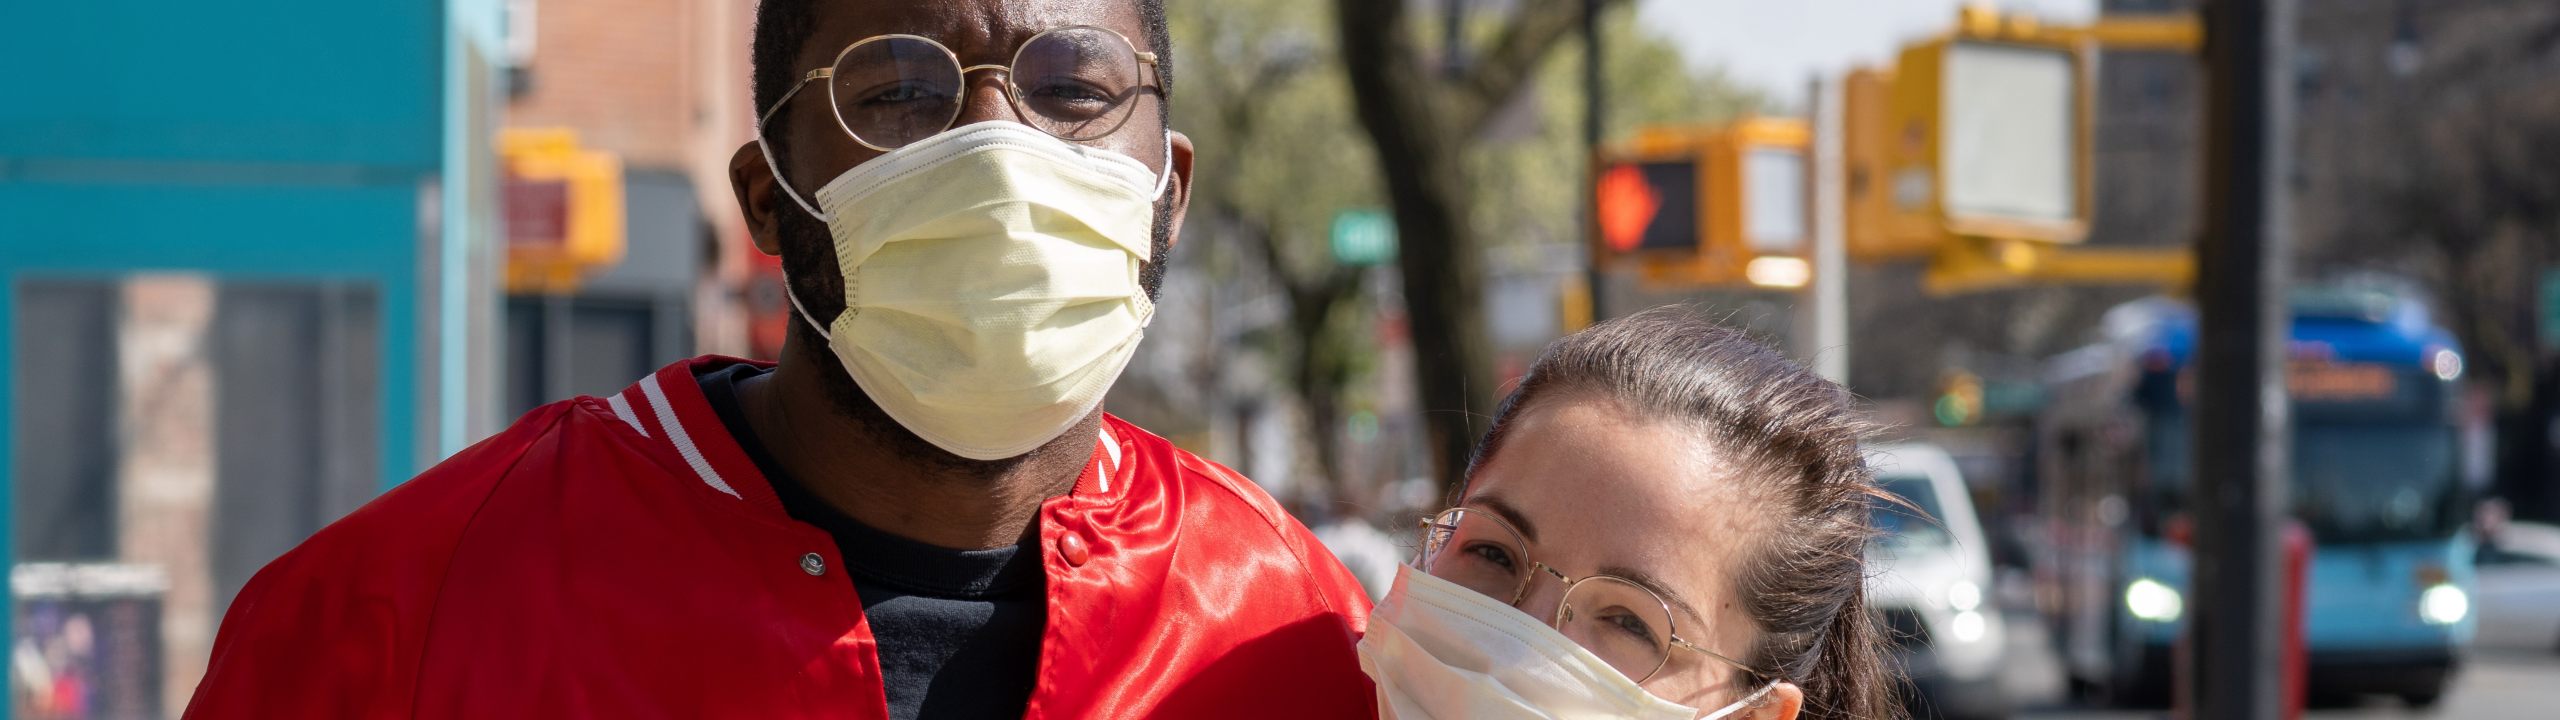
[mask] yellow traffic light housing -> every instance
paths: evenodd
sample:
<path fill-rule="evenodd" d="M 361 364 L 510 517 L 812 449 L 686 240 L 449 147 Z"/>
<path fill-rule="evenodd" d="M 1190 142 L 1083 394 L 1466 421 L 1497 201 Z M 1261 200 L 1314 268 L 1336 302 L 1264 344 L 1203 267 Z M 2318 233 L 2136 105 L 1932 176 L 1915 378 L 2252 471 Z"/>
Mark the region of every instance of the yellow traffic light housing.
<path fill-rule="evenodd" d="M 581 281 L 619 262 L 625 252 L 625 212 L 621 163 L 614 154 L 579 147 L 574 130 L 510 128 L 499 131 L 498 143 L 504 174 L 502 205 L 506 218 L 506 289 L 518 293 L 574 291 Z"/>
<path fill-rule="evenodd" d="M 1883 96 L 1884 122 L 1863 128 L 1871 134 L 1858 144 L 1881 176 L 1870 178 L 1852 204 L 1882 205 L 1884 220 L 1876 230 L 1887 235 L 1853 241 L 1853 248 L 1883 249 L 1933 247 L 1961 237 L 2071 244 L 2085 239 L 2093 201 L 2091 98 L 2084 45 L 1981 33 L 1973 26 L 1905 48 Z"/>
<path fill-rule="evenodd" d="M 2179 286 L 2190 281 L 2194 268 L 2185 248 L 2082 248 L 2094 206 L 2093 137 L 2094 96 L 2089 68 L 2097 48 L 2192 51 L 2201 45 L 2201 27 L 2191 15 L 2112 16 L 2081 26 L 2046 25 L 2027 15 L 2006 15 L 1978 6 L 1965 8 L 1954 31 L 1905 48 L 1892 69 L 1855 71 L 1845 81 L 1846 238 L 1850 257 L 1855 261 L 1927 260 L 1926 288 L 1940 294 L 2040 283 L 2131 283 Z"/>
<path fill-rule="evenodd" d="M 1706 216 L 1706 244 L 1725 264 L 1724 273 L 1752 286 L 1776 289 L 1801 288 L 1811 280 L 1809 218 L 1811 129 L 1805 121 L 1794 119 L 1748 118 L 1737 122 L 1712 136 L 1707 145 L 1709 176 L 1709 211 Z"/>
<path fill-rule="evenodd" d="M 1646 284 L 1667 287 L 1747 285 L 1780 289 L 1800 287 L 1810 281 L 1807 221 L 1809 127 L 1800 120 L 1754 118 L 1715 128 L 1645 128 L 1629 143 L 1604 153 L 1594 191 L 1595 263 L 1623 257 L 1635 260 Z"/>

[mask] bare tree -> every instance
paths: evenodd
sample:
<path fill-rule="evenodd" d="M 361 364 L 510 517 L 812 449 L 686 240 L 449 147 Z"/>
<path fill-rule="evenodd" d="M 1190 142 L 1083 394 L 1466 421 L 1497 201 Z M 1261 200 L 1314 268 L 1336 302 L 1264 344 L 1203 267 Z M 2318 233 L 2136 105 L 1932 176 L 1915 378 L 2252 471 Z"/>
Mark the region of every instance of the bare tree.
<path fill-rule="evenodd" d="M 2482 3 L 2449 8 L 2431 17 L 2435 49 L 2424 68 L 2399 84 L 2400 93 L 2365 126 L 2332 139 L 2375 161 L 2339 184 L 2335 208 L 2350 231 L 2329 236 L 2311 264 L 2335 268 L 2380 267 L 2416 275 L 2439 294 L 2445 321 L 2465 344 L 2469 371 L 2494 397 L 2500 482 L 2521 515 L 2560 519 L 2560 461 L 2553 458 L 2553 417 L 2560 414 L 2560 359 L 2543 346 L 2536 324 L 2536 285 L 2544 272 L 2560 267 L 2560 12 L 2547 5 Z"/>
<path fill-rule="evenodd" d="M 1179 6 L 1173 19 L 1184 40 L 1212 51 L 1189 77 L 1196 91 L 1177 107 L 1177 121 L 1210 151 L 1202 152 L 1196 208 L 1219 237 L 1264 271 L 1284 302 L 1286 313 L 1275 329 L 1255 335 L 1279 363 L 1300 412 L 1303 448 L 1317 482 L 1317 495 L 1294 499 L 1312 502 L 1360 501 L 1365 491 L 1345 466 L 1342 428 L 1347 396 L 1373 349 L 1365 343 L 1369 326 L 1360 312 L 1366 272 L 1329 257 L 1325 221 L 1345 209 L 1375 206 L 1376 181 L 1363 171 L 1371 165 L 1357 128 L 1324 26 L 1324 8 L 1289 0 L 1235 0 L 1210 10 Z"/>

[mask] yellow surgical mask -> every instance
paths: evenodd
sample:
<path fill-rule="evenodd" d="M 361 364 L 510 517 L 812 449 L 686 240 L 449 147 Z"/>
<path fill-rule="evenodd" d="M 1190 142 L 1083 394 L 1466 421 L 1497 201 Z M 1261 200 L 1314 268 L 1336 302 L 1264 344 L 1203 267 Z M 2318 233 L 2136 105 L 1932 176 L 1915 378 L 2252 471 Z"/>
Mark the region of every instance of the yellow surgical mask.
<path fill-rule="evenodd" d="M 818 206 L 801 205 L 829 227 L 843 280 L 845 311 L 824 326 L 806 312 L 793 292 L 785 292 L 865 393 L 893 419 L 919 437 L 957 456 L 985 460 L 1016 457 L 1049 442 L 1093 411 L 1133 354 L 1154 311 L 1139 278 L 1151 250 L 1155 204 L 1172 179 L 1125 155 L 1069 143 L 1019 123 L 995 121 L 964 126 L 902 147 L 847 171 L 814 194 Z"/>

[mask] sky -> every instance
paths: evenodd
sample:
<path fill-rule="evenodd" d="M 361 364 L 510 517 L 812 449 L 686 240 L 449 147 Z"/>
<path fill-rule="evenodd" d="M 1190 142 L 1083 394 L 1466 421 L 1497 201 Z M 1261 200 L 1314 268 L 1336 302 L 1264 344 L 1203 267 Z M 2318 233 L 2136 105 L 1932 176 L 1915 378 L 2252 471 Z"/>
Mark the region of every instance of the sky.
<path fill-rule="evenodd" d="M 1887 59 L 1905 43 L 1951 27 L 1964 0 L 1640 0 L 1637 6 L 1640 21 L 1677 41 L 1694 65 L 1720 67 L 1741 82 L 1766 90 L 1782 105 L 1797 106 L 1814 72 L 1837 72 Z M 2098 0 L 2001 0 L 1992 4 L 2006 11 L 2028 11 L 2050 21 L 2077 21 L 2094 17 Z"/>

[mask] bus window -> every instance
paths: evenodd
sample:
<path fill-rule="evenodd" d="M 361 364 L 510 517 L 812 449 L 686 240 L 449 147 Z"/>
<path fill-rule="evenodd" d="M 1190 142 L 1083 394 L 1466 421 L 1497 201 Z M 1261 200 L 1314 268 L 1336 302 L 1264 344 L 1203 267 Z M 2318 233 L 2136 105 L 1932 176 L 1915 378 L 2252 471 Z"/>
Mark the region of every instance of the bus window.
<path fill-rule="evenodd" d="M 2455 529 L 2445 505 L 2457 499 L 2454 429 L 2437 425 L 2411 424 L 2306 424 L 2297 430 L 2293 449 L 2295 508 L 2322 541 L 2343 542 L 2429 538 L 2448 535 Z"/>
<path fill-rule="evenodd" d="M 2460 501 L 2454 429 L 2426 422 L 2368 423 L 2318 422 L 2298 422 L 2294 432 L 2292 508 L 2321 542 L 2351 542 L 2427 538 L 2447 536 L 2458 527 L 2462 513 L 2452 506 Z M 2190 484 L 2192 430 L 2182 412 L 2163 412 L 2152 416 L 2148 433 L 2150 497 L 2143 519 L 2144 532 L 2157 534 L 2159 520 L 2185 510 Z"/>

